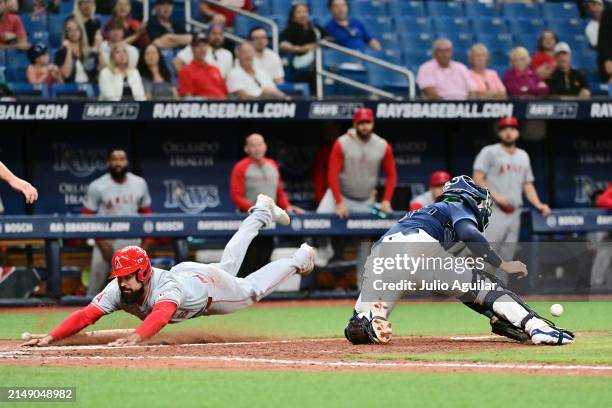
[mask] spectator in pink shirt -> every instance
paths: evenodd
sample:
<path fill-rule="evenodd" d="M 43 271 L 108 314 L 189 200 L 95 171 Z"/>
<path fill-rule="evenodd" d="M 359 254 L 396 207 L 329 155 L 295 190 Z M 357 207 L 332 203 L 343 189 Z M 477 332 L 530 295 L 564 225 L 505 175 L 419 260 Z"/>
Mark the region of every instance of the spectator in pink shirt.
<path fill-rule="evenodd" d="M 429 99 L 463 100 L 477 95 L 477 88 L 466 66 L 460 62 L 452 61 L 453 45 L 448 39 L 439 39 L 434 42 L 433 52 L 434 58 L 422 65 L 419 69 L 417 77 L 417 82 L 421 90 L 423 96 Z"/>
<path fill-rule="evenodd" d="M 482 43 L 477 43 L 471 47 L 468 53 L 469 61 L 472 66 L 470 72 L 472 79 L 477 87 L 479 96 L 486 99 L 502 99 L 506 98 L 506 90 L 496 71 L 487 68 L 489 57 L 488 49 Z"/>
<path fill-rule="evenodd" d="M 548 86 L 529 65 L 530 59 L 528 51 L 523 47 L 517 47 L 512 50 L 510 54 L 511 64 L 511 68 L 504 74 L 503 81 L 510 96 L 539 96 L 546 95 L 550 92 Z"/>

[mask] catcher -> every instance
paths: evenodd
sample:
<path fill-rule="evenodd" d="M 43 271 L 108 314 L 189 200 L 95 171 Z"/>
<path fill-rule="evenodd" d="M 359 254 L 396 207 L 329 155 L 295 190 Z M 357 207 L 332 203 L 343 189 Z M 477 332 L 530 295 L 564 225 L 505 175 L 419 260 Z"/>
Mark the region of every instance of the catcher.
<path fill-rule="evenodd" d="M 281 283 L 296 273 L 304 275 L 313 270 L 315 253 L 313 248 L 304 243 L 290 258 L 277 260 L 266 265 L 243 279 L 235 277 L 240 268 L 249 245 L 260 229 L 274 222 L 288 226 L 290 219 L 286 212 L 276 205 L 272 198 L 260 194 L 249 215 L 225 247 L 220 264 L 203 264 L 192 262 L 182 262 L 169 271 L 153 268 L 145 251 L 137 246 L 124 247 L 115 253 L 112 260 L 111 282 L 84 308 L 74 312 L 45 337 L 29 340 L 23 346 L 46 346 L 58 340 L 68 337 L 93 324 L 100 318 L 117 310 L 123 310 L 144 320 L 134 332 L 109 344 L 111 346 L 121 346 L 134 345 L 150 338 L 160 331 L 166 324 L 178 322 L 196 317 L 232 313 L 252 305 L 270 293 Z"/>
<path fill-rule="evenodd" d="M 483 260 L 482 267 L 474 268 L 465 273 L 439 268 L 428 270 L 422 264 L 410 271 L 411 275 L 429 286 L 454 280 L 459 285 L 433 290 L 457 298 L 472 309 L 488 317 L 494 333 L 520 341 L 530 341 L 534 344 L 562 345 L 574 342 L 574 334 L 569 331 L 555 327 L 553 323 L 541 317 L 515 294 L 482 269 L 486 263 L 504 272 L 522 277 L 527 275 L 527 266 L 519 261 L 503 261 L 495 252 L 483 234 L 491 214 L 491 196 L 487 189 L 478 185 L 468 176 L 458 176 L 446 183 L 436 202 L 418 210 L 410 212 L 401 219 L 375 244 L 366 263 L 362 290 L 354 308 L 353 314 L 345 330 L 345 336 L 352 344 L 387 343 L 391 338 L 392 332 L 391 323 L 387 320 L 397 302 L 403 295 L 404 290 L 373 292 L 368 288 L 376 287 L 376 280 L 380 281 L 381 272 L 376 270 L 376 258 L 381 259 L 381 255 L 390 254 L 389 248 L 413 258 L 426 257 L 433 259 L 451 256 L 450 250 L 457 242 L 463 242 L 475 256 Z M 399 277 L 405 277 L 405 271 L 399 270 Z"/>

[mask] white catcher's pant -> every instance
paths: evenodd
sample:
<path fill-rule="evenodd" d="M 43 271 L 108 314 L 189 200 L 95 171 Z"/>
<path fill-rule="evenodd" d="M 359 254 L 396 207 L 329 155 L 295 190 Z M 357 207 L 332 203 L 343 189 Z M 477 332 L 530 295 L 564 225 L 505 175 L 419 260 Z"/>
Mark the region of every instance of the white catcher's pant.
<path fill-rule="evenodd" d="M 443 258 L 454 257 L 441 246 L 438 241 L 421 229 L 417 233 L 406 235 L 399 233 L 386 237 L 383 242 L 375 246 L 372 250 L 365 266 L 362 291 L 354 307 L 355 311 L 367 315 L 378 316 L 388 319 L 394 308 L 405 292 L 399 291 L 385 292 L 384 294 L 369 292 L 367 299 L 364 299 L 364 289 L 371 286 L 373 280 L 381 278 L 372 271 L 372 258 L 388 255 L 381 247 L 387 243 L 395 242 L 400 249 L 410 257 Z M 428 283 L 438 281 L 450 283 L 456 280 L 460 285 L 472 283 L 472 272 L 457 273 L 451 269 L 428 269 L 418 268 L 410 278 L 414 281 L 424 281 Z M 503 317 L 515 326 L 520 327 L 523 319 L 528 315 L 528 311 L 507 294 L 503 294 L 492 304 L 492 310 L 499 316 Z M 531 318 L 525 327 L 528 332 L 533 328 L 547 326 L 545 322 L 536 318 Z M 448 296 L 452 296 L 459 299 L 466 293 L 452 287 L 447 290 L 436 291 Z M 482 305 L 489 290 L 481 288 L 475 297 L 474 302 Z"/>
<path fill-rule="evenodd" d="M 298 271 L 299 266 L 303 264 L 309 255 L 304 250 L 299 250 L 290 258 L 281 259 L 268 264 L 244 278 L 236 277 L 251 241 L 256 237 L 260 229 L 271 223 L 271 215 L 267 209 L 260 209 L 256 208 L 242 223 L 240 227 L 227 244 L 219 263 L 207 265 L 203 264 L 203 274 L 209 277 L 209 281 L 212 282 L 209 295 L 213 300 L 203 315 L 215 315 L 232 313 L 248 307 L 257 302 L 270 293 L 283 282 Z"/>

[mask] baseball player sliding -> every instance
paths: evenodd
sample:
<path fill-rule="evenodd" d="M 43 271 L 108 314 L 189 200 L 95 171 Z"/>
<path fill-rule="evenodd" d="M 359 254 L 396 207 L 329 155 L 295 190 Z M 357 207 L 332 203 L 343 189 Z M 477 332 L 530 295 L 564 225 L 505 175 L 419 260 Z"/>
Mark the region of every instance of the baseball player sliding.
<path fill-rule="evenodd" d="M 352 344 L 387 343 L 392 337 L 391 323 L 387 320 L 397 302 L 405 294 L 403 290 L 379 291 L 381 272 L 376 270 L 378 259 L 388 260 L 390 256 L 406 254 L 410 259 L 455 259 L 447 250 L 459 241 L 464 242 L 474 256 L 493 266 L 508 274 L 517 274 L 520 278 L 527 275 L 527 266 L 519 261 L 505 261 L 500 258 L 483 235 L 488 224 L 491 213 L 492 198 L 487 188 L 477 185 L 469 176 L 459 176 L 446 183 L 435 203 L 408 213 L 393 226 L 374 246 L 366 263 L 362 291 L 355 305 L 353 314 L 345 330 L 345 336 Z M 488 317 L 491 323 L 493 332 L 521 341 L 530 341 L 535 344 L 550 344 L 559 345 L 572 343 L 575 337 L 571 332 L 558 328 L 535 312 L 514 293 L 507 289 L 495 278 L 478 268 L 459 271 L 455 268 L 427 267 L 422 263 L 408 273 L 400 270 L 401 276 L 410 275 L 411 280 L 423 282 L 430 287 L 435 284 L 442 288 L 433 291 L 456 297 L 474 310 Z M 435 282 L 450 283 L 452 281 L 460 285 L 445 288 Z"/>
<path fill-rule="evenodd" d="M 313 248 L 304 243 L 291 257 L 271 262 L 243 279 L 235 277 L 240 267 L 250 243 L 257 235 L 259 230 L 275 222 L 288 226 L 290 219 L 286 212 L 275 204 L 274 200 L 261 193 L 238 230 L 227 244 L 220 262 L 216 264 L 203 264 L 191 262 L 180 263 L 168 271 L 152 268 L 146 252 L 137 246 L 128 246 L 116 252 L 112 260 L 112 280 L 101 293 L 96 296 L 88 306 L 73 313 L 45 337 L 28 341 L 23 346 L 46 346 L 55 341 L 68 337 L 93 324 L 100 318 L 117 310 L 123 310 L 136 316 L 143 321 L 133 333 L 108 344 L 114 346 L 134 345 L 155 335 L 167 324 L 183 321 L 195 317 L 232 313 L 252 305 L 270 293 L 281 283 L 296 273 L 304 275 L 313 270 L 315 253 Z"/>

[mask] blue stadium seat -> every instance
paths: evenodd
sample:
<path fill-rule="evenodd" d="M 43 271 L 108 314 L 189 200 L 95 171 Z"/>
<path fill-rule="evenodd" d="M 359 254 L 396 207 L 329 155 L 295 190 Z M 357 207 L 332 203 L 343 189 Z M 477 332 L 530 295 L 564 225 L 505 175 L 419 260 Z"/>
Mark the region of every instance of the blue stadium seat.
<path fill-rule="evenodd" d="M 331 18 L 329 10 L 327 6 L 327 0 L 310 0 L 310 14 L 312 18 L 317 20 L 320 25 L 325 25 Z"/>
<path fill-rule="evenodd" d="M 561 39 L 566 35 L 584 34 L 584 27 L 583 23 L 581 19 L 551 19 L 547 20 L 545 26 L 550 29 L 554 31 Z"/>
<path fill-rule="evenodd" d="M 465 8 L 466 16 L 470 18 L 479 19 L 487 19 L 496 18 L 500 16 L 499 10 L 497 8 L 495 4 L 487 3 L 469 2 L 465 4 Z"/>
<path fill-rule="evenodd" d="M 22 82 L 9 82 L 9 87 L 15 96 L 41 97 L 49 97 L 48 85 L 44 84 L 40 84 L 34 85 L 28 83 Z"/>
<path fill-rule="evenodd" d="M 64 21 L 67 15 L 63 14 L 59 14 L 55 15 L 48 15 L 48 26 L 49 32 L 50 42 L 53 47 L 58 47 L 61 45 L 63 32 L 63 27 Z"/>
<path fill-rule="evenodd" d="M 453 50 L 452 60 L 463 63 L 464 65 L 469 66 L 468 56 L 468 52 L 469 48 L 459 47 L 455 47 Z"/>
<path fill-rule="evenodd" d="M 476 36 L 484 34 L 486 35 L 495 34 L 506 34 L 508 30 L 505 20 L 501 18 L 472 18 L 471 21 L 472 30 Z"/>
<path fill-rule="evenodd" d="M 491 52 L 501 51 L 502 52 L 506 52 L 513 48 L 514 43 L 511 35 L 507 34 L 502 34 L 494 35 L 496 34 L 489 35 L 479 34 L 476 39 L 479 43 L 483 43 L 489 50 Z"/>
<path fill-rule="evenodd" d="M 503 81 L 503 77 L 505 73 L 509 68 L 509 62 L 505 63 L 507 64 L 493 65 L 491 65 L 490 68 L 496 71 L 501 80 Z"/>
<path fill-rule="evenodd" d="M 112 15 L 106 15 L 96 14 L 96 16 L 100 22 L 102 28 L 105 27 L 108 22 L 112 17 Z"/>
<path fill-rule="evenodd" d="M 456 38 L 461 34 L 471 34 L 471 30 L 467 19 L 463 18 L 451 18 L 439 17 L 434 19 L 433 18 L 433 23 L 435 31 L 436 36 L 439 37 Z"/>
<path fill-rule="evenodd" d="M 397 30 L 400 35 L 404 35 L 411 34 L 409 35 L 431 34 L 433 31 L 431 21 L 429 18 L 406 16 L 395 17 L 395 25 Z"/>
<path fill-rule="evenodd" d="M 399 37 L 398 34 L 390 32 L 386 32 L 377 37 L 377 39 L 381 42 L 383 49 L 392 48 L 398 48 L 400 43 Z"/>
<path fill-rule="evenodd" d="M 28 32 L 28 38 L 29 42 L 33 44 L 36 43 L 41 42 L 47 45 L 48 47 L 50 41 L 49 37 L 49 33 L 46 31 L 35 31 L 33 32 Z"/>
<path fill-rule="evenodd" d="M 470 48 L 474 43 L 474 36 L 470 33 L 466 34 L 460 34 L 454 37 L 449 38 L 453 44 L 453 48 L 456 50 L 458 49 L 462 49 L 466 50 Z"/>
<path fill-rule="evenodd" d="M 70 1 L 61 1 L 60 6 L 60 13 L 63 14 L 72 14 L 74 9 L 74 3 Z"/>
<path fill-rule="evenodd" d="M 401 37 L 404 48 L 408 48 L 416 50 L 422 50 L 424 51 L 431 50 L 434 39 L 430 34 L 424 33 L 425 34 L 413 35 L 405 35 Z"/>
<path fill-rule="evenodd" d="M 310 91 L 308 83 L 295 83 L 285 82 L 277 86 L 279 90 L 288 95 L 294 96 L 298 96 L 306 98 L 310 95 Z"/>
<path fill-rule="evenodd" d="M 350 3 L 350 13 L 354 16 L 358 17 L 371 16 L 387 16 L 388 14 L 386 4 L 383 0 L 352 0 Z"/>
<path fill-rule="evenodd" d="M 361 20 L 370 34 L 379 40 L 385 33 L 391 33 L 396 34 L 394 27 L 393 21 L 390 17 L 384 16 L 369 16 L 361 18 Z"/>
<path fill-rule="evenodd" d="M 3 49 L 0 49 L 0 66 L 4 66 L 6 64 L 5 59 L 5 53 Z"/>
<path fill-rule="evenodd" d="M 546 2 L 541 5 L 542 11 L 542 16 L 546 19 L 579 19 L 580 15 L 576 3 L 566 2 L 561 3 L 551 2 Z"/>
<path fill-rule="evenodd" d="M 376 58 L 398 65 L 402 65 L 403 64 L 401 52 L 396 49 L 398 48 L 383 48 L 383 50 L 379 51 L 374 50 L 370 49 L 366 49 L 365 53 Z"/>
<path fill-rule="evenodd" d="M 422 1 L 414 1 L 394 0 L 389 1 L 389 10 L 391 16 L 396 16 L 426 17 L 426 12 Z"/>
<path fill-rule="evenodd" d="M 234 22 L 234 32 L 239 36 L 244 37 L 248 37 L 249 31 L 253 28 L 259 26 L 266 28 L 267 31 L 270 28 L 264 24 L 260 22 L 241 15 L 236 15 Z"/>
<path fill-rule="evenodd" d="M 258 14 L 266 16 L 267 15 L 282 15 L 284 19 L 286 19 L 293 4 L 298 3 L 306 3 L 304 2 L 288 0 L 268 0 L 269 4 L 269 10 L 266 14 L 258 10 Z"/>
<path fill-rule="evenodd" d="M 336 70 L 344 63 L 355 63 L 356 61 L 355 59 L 345 54 L 338 52 L 334 50 L 323 50 L 323 64 L 326 69 Z"/>
<path fill-rule="evenodd" d="M 525 47 L 531 53 L 535 52 L 537 45 L 537 41 L 538 35 L 534 33 L 521 33 L 523 34 L 514 35 L 514 46 L 520 46 Z"/>
<path fill-rule="evenodd" d="M 532 4 L 526 3 L 502 3 L 501 6 L 502 15 L 509 20 L 524 19 L 535 19 L 540 18 L 540 11 L 538 7 Z"/>
<path fill-rule="evenodd" d="M 87 83 L 80 84 L 76 83 L 68 83 L 64 84 L 51 84 L 51 96 L 55 98 L 69 97 L 83 97 L 92 98 L 96 96 L 96 94 L 92 85 Z"/>
<path fill-rule="evenodd" d="M 368 82 L 374 86 L 392 92 L 399 93 L 403 93 L 407 92 L 408 86 L 408 80 L 404 75 L 370 63 L 367 67 L 368 69 Z"/>
<path fill-rule="evenodd" d="M 6 65 L 10 68 L 26 68 L 29 64 L 26 53 L 15 49 L 6 49 L 5 52 Z"/>
<path fill-rule="evenodd" d="M 254 0 L 253 3 L 256 12 L 261 15 L 267 15 L 274 14 L 272 10 L 271 1 L 269 0 Z"/>
<path fill-rule="evenodd" d="M 450 1 L 430 1 L 426 3 L 427 9 L 431 17 L 464 17 L 464 12 L 462 3 L 458 2 Z"/>
<path fill-rule="evenodd" d="M 505 52 L 501 52 L 497 51 L 489 52 L 489 65 L 492 66 L 509 66 L 509 54 L 510 48 L 509 50 Z"/>
<path fill-rule="evenodd" d="M 27 33 L 35 31 L 47 31 L 47 20 L 46 16 L 41 16 L 21 15 L 21 19 L 25 29 Z"/>
<path fill-rule="evenodd" d="M 511 33 L 516 36 L 521 35 L 534 35 L 537 37 L 541 31 L 545 28 L 542 20 L 538 19 L 512 19 L 508 21 Z"/>
<path fill-rule="evenodd" d="M 431 50 L 417 50 L 408 48 L 404 50 L 404 64 L 409 67 L 419 66 L 432 58 Z"/>

